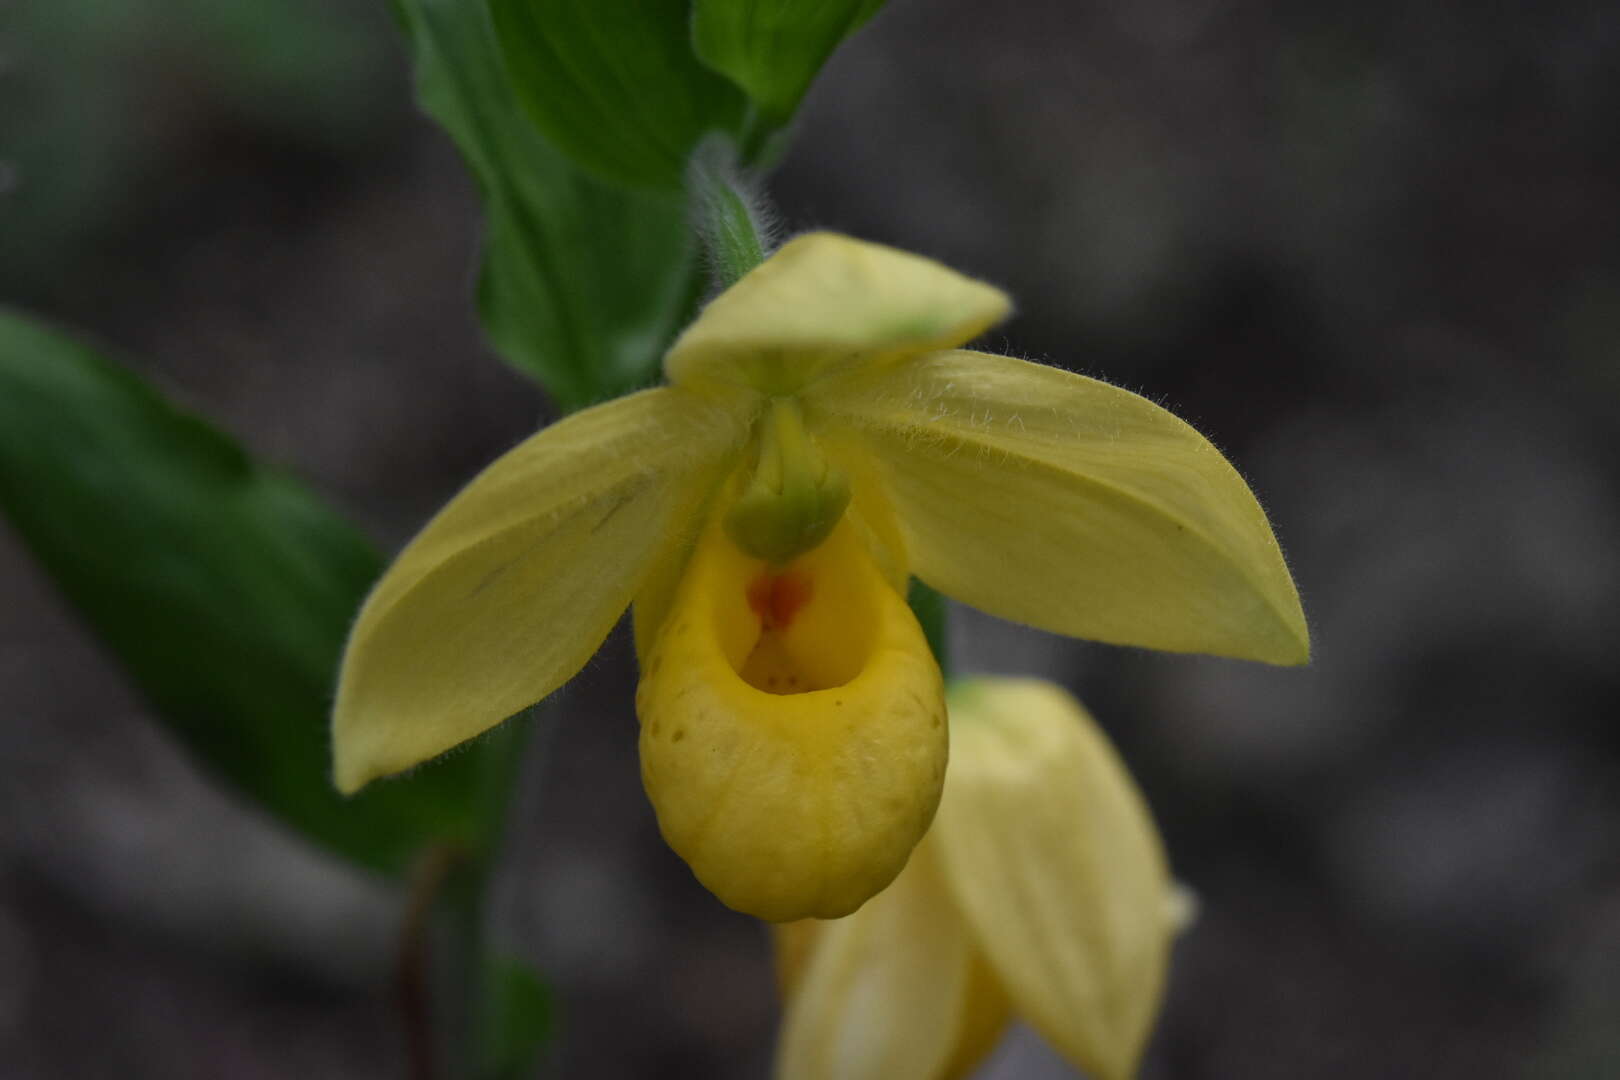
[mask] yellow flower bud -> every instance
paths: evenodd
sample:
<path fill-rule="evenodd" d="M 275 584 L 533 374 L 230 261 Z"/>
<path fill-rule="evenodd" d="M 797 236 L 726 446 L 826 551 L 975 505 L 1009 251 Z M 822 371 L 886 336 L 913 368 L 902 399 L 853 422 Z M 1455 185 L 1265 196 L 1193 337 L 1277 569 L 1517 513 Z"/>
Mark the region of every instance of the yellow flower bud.
<path fill-rule="evenodd" d="M 1055 685 L 1032 679 L 978 679 L 956 685 L 950 694 L 952 766 L 935 824 L 895 883 L 852 916 L 833 922 L 781 928 L 778 954 L 787 1006 L 777 1068 L 781 1080 L 944 1080 L 966 1074 L 994 1044 L 1011 1013 L 1021 1016 L 1068 1059 L 1099 1080 L 1124 1080 L 1134 1074 L 1162 995 L 1170 942 L 1178 927 L 1178 897 L 1146 805 L 1107 740 L 1075 700 Z"/>

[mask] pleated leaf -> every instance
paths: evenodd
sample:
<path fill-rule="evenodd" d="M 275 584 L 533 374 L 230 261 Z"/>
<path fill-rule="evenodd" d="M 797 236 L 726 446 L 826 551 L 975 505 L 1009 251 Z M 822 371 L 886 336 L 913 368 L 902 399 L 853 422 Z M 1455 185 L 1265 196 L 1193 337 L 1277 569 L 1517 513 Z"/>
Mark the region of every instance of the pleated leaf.
<path fill-rule="evenodd" d="M 461 0 L 395 0 L 395 11 L 410 38 L 420 103 L 453 137 L 480 186 L 487 222 L 479 301 L 484 327 L 503 359 L 542 383 L 565 412 L 647 385 L 656 378 L 661 351 L 686 318 L 700 284 L 684 204 L 678 195 L 624 190 L 588 175 L 537 131 L 523 109 L 505 69 L 486 4 Z"/>
<path fill-rule="evenodd" d="M 700 58 L 746 91 L 762 115 L 774 126 L 781 126 L 791 118 L 806 91 L 833 50 L 882 7 L 884 0 L 696 0 L 693 6 L 693 42 Z"/>
<path fill-rule="evenodd" d="M 689 4 L 670 0 L 490 0 L 490 8 L 512 83 L 535 125 L 564 153 L 605 179 L 629 186 L 680 190 L 691 150 L 710 130 L 736 132 L 744 116 L 744 96 L 728 81 L 701 63 L 691 49 Z"/>

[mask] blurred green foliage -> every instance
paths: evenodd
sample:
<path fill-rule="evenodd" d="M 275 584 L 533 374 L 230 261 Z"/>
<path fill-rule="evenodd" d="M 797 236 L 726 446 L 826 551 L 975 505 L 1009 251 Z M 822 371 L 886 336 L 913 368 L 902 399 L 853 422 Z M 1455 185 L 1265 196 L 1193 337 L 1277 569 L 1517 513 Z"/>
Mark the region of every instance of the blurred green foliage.
<path fill-rule="evenodd" d="M 219 3 L 214 0 L 51 0 L 0 6 L 0 41 L 6 42 L 6 93 L 0 95 L 0 203 L 5 219 L 5 258 L 0 261 L 0 285 L 21 292 L 48 278 L 69 274 L 86 241 L 140 210 L 144 185 L 157 181 L 161 163 L 199 108 L 218 110 L 223 118 L 316 150 L 349 151 L 375 140 L 380 117 L 393 110 L 390 55 L 372 5 L 306 0 Z"/>
<path fill-rule="evenodd" d="M 501 749 L 489 740 L 348 800 L 329 784 L 328 713 L 338 658 L 354 613 L 382 563 L 357 531 L 292 477 L 254 462 L 231 440 L 202 421 L 173 408 L 132 373 L 81 343 L 14 313 L 0 312 L 0 506 L 34 554 L 186 747 L 244 793 L 314 841 L 373 869 L 398 873 L 428 841 L 444 840 L 476 849 L 491 833 L 493 808 L 480 798 L 490 755 Z"/>
<path fill-rule="evenodd" d="M 482 1043 L 481 1075 L 489 1080 L 516 1080 L 531 1074 L 538 1053 L 550 1039 L 554 1028 L 554 1010 L 551 996 L 546 986 L 525 962 L 497 954 L 487 960 L 485 966 L 486 989 L 490 1004 L 485 1019 Z"/>

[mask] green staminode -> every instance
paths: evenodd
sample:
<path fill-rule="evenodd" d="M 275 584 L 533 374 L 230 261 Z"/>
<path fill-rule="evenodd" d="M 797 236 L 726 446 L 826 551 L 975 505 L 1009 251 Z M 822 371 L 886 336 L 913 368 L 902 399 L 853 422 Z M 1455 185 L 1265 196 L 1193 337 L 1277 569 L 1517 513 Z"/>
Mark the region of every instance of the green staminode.
<path fill-rule="evenodd" d="M 819 546 L 842 517 L 851 497 L 848 479 L 828 462 L 806 430 L 800 406 L 790 398 L 774 398 L 760 421 L 757 462 L 751 480 L 728 513 L 724 524 L 733 541 L 748 554 L 779 566 Z"/>

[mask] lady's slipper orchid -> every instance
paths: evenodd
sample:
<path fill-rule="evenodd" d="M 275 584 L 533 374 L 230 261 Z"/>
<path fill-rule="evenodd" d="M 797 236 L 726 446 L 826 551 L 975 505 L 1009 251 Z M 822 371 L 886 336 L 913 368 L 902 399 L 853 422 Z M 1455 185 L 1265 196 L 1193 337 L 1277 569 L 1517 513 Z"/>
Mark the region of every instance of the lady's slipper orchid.
<path fill-rule="evenodd" d="M 964 1075 L 992 1048 L 1014 1014 L 1025 1019 L 1071 1062 L 1099 1080 L 1132 1077 L 1157 1010 L 1180 906 L 1148 809 L 1104 736 L 1074 699 L 1056 686 L 1036 680 L 984 679 L 958 684 L 951 691 L 951 768 L 935 823 L 895 882 L 855 914 L 833 922 L 808 921 L 777 927 L 778 959 L 787 1005 L 778 1055 L 778 1080 L 943 1080 Z"/>
<path fill-rule="evenodd" d="M 345 655 L 334 719 L 336 784 L 347 793 L 441 753 L 543 698 L 579 670 L 632 601 L 643 674 L 638 696 L 644 783 L 667 841 L 726 904 L 770 920 L 844 916 L 894 878 L 935 813 L 947 755 L 941 676 L 903 599 L 909 574 L 990 613 L 1057 632 L 1111 642 L 1287 663 L 1304 662 L 1308 639 L 1296 592 L 1262 511 L 1234 469 L 1193 429 L 1141 397 L 1088 378 L 1010 358 L 957 350 L 1010 310 L 1002 292 L 918 257 L 829 233 L 797 237 L 709 304 L 665 356 L 666 385 L 590 408 L 546 428 L 492 464 L 438 514 L 399 556 L 361 610 Z"/>

